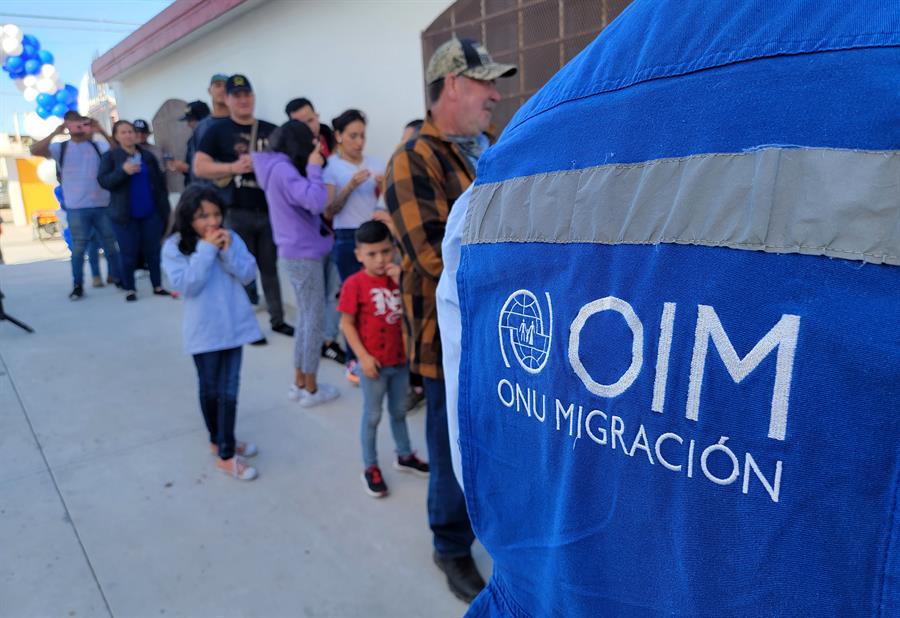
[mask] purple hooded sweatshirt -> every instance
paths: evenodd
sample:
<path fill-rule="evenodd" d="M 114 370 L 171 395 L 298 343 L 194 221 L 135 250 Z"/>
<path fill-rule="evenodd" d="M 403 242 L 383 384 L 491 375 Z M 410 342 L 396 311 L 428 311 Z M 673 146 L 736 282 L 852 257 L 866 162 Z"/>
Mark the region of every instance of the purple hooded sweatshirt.
<path fill-rule="evenodd" d="M 327 200 L 327 191 L 322 179 L 322 169 L 320 165 L 309 164 L 306 169 L 307 177 L 303 177 L 285 154 L 279 153 L 251 153 L 257 181 L 264 191 L 268 205 L 274 240 L 277 246 L 279 257 L 290 259 L 321 259 L 330 252 L 334 239 L 332 233 L 322 234 L 324 228 L 321 219 Z"/>

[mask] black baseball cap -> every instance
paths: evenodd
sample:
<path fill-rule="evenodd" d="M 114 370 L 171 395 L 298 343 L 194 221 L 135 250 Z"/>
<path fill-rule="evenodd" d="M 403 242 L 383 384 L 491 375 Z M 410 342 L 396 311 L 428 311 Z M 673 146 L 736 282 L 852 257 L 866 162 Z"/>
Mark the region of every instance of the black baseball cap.
<path fill-rule="evenodd" d="M 141 119 L 135 119 L 132 124 L 135 131 L 148 134 L 152 133 L 149 123 L 145 120 Z"/>
<path fill-rule="evenodd" d="M 178 120 L 183 121 L 195 120 L 199 121 L 210 115 L 210 108 L 206 103 L 200 100 L 196 100 L 187 104 L 184 111 L 184 115 Z"/>
<path fill-rule="evenodd" d="M 245 91 L 252 92 L 253 90 L 249 81 L 244 75 L 238 74 L 230 76 L 226 82 L 226 94 L 233 94 L 240 91 Z"/>

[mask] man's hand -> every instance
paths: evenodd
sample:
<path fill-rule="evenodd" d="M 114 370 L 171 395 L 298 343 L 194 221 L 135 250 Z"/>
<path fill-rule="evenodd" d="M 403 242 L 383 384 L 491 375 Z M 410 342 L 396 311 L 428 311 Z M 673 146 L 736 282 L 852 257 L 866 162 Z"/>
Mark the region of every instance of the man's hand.
<path fill-rule="evenodd" d="M 253 172 L 253 167 L 251 155 L 244 153 L 232 165 L 233 172 L 235 175 L 246 174 Z"/>
<path fill-rule="evenodd" d="M 166 161 L 166 169 L 171 172 L 186 174 L 190 171 L 189 165 L 185 161 L 172 159 Z"/>
<path fill-rule="evenodd" d="M 53 135 L 56 136 L 65 134 L 66 130 L 66 126 L 65 122 L 63 122 L 53 131 Z"/>
<path fill-rule="evenodd" d="M 366 357 L 360 358 L 360 366 L 364 375 L 371 379 L 378 379 L 379 375 L 378 369 L 381 367 L 380 363 L 372 355 L 367 355 Z"/>
<path fill-rule="evenodd" d="M 133 162 L 127 159 L 123 164 L 122 168 L 125 173 L 131 175 L 138 173 L 141 169 L 141 163 Z"/>

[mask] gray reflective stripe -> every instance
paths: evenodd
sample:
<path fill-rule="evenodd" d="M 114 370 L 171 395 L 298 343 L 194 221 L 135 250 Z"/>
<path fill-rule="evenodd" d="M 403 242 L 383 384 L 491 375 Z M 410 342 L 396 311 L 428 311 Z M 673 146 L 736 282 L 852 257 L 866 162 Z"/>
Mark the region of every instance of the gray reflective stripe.
<path fill-rule="evenodd" d="M 710 154 L 541 174 L 474 187 L 462 243 L 525 242 L 626 244 L 680 243 L 785 253 L 800 253 L 900 265 L 900 151 L 871 151 L 775 147 L 734 154 Z"/>

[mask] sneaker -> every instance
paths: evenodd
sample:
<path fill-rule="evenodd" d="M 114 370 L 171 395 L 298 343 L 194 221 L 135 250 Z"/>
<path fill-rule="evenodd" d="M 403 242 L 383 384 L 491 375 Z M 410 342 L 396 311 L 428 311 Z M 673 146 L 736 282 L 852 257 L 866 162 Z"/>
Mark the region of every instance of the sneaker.
<path fill-rule="evenodd" d="M 317 390 L 311 393 L 306 390 L 299 400 L 300 406 L 307 408 L 322 404 L 335 399 L 340 395 L 339 391 L 334 387 L 323 383 L 317 384 Z"/>
<path fill-rule="evenodd" d="M 257 446 L 252 443 L 237 441 L 235 445 L 235 454 L 242 457 L 246 458 L 255 457 L 258 453 Z M 217 455 L 218 451 L 218 448 L 216 444 L 210 443 L 210 450 L 213 455 Z"/>
<path fill-rule="evenodd" d="M 415 388 L 411 388 L 406 399 L 406 411 L 410 412 L 422 405 L 425 400 L 424 392 L 416 390 Z"/>
<path fill-rule="evenodd" d="M 322 344 L 321 355 L 323 357 L 332 360 L 343 365 L 346 361 L 346 356 L 344 352 L 335 341 L 332 341 L 327 344 Z"/>
<path fill-rule="evenodd" d="M 346 366 L 345 377 L 350 384 L 354 386 L 359 386 L 360 380 L 358 373 L 358 363 L 356 359 L 349 361 Z"/>
<path fill-rule="evenodd" d="M 136 292 L 132 291 L 131 291 L 126 294 L 125 299 L 128 302 L 133 302 L 137 301 L 137 297 Z"/>
<path fill-rule="evenodd" d="M 295 328 L 286 323 L 282 322 L 282 323 L 272 326 L 273 331 L 290 337 L 294 337 Z"/>
<path fill-rule="evenodd" d="M 239 480 L 249 481 L 257 478 L 257 471 L 254 467 L 248 466 L 240 456 L 235 456 L 227 460 L 216 458 L 216 467 L 221 471 Z"/>
<path fill-rule="evenodd" d="M 262 346 L 267 345 L 267 338 L 263 337 L 253 342 L 252 341 L 250 345 L 257 346 Z"/>
<path fill-rule="evenodd" d="M 415 453 L 413 453 L 404 457 L 398 457 L 394 462 L 393 466 L 396 470 L 411 473 L 423 477 L 429 477 L 429 464 L 418 459 Z"/>
<path fill-rule="evenodd" d="M 92 287 L 96 288 L 100 288 L 104 287 L 104 283 L 102 278 L 99 276 L 93 276 L 92 279 Z"/>
<path fill-rule="evenodd" d="M 171 296 L 171 293 L 163 288 L 156 288 L 158 289 L 154 289 L 153 293 L 154 295 L 163 296 Z"/>
<path fill-rule="evenodd" d="M 381 472 L 378 466 L 374 465 L 367 468 L 362 475 L 361 478 L 366 488 L 366 493 L 372 497 L 377 498 L 382 498 L 388 494 L 388 488 L 384 480 Z"/>
<path fill-rule="evenodd" d="M 446 576 L 449 589 L 459 599 L 467 603 L 471 603 L 484 587 L 485 583 L 478 570 L 471 556 L 453 557 L 447 557 L 434 552 L 433 557 L 434 562 Z"/>
<path fill-rule="evenodd" d="M 304 388 L 300 387 L 295 384 L 291 384 L 289 388 L 287 396 L 288 400 L 296 402 L 303 398 L 306 392 Z"/>
<path fill-rule="evenodd" d="M 75 285 L 69 295 L 69 299 L 73 301 L 81 299 L 84 295 L 83 286 L 81 285 Z"/>

